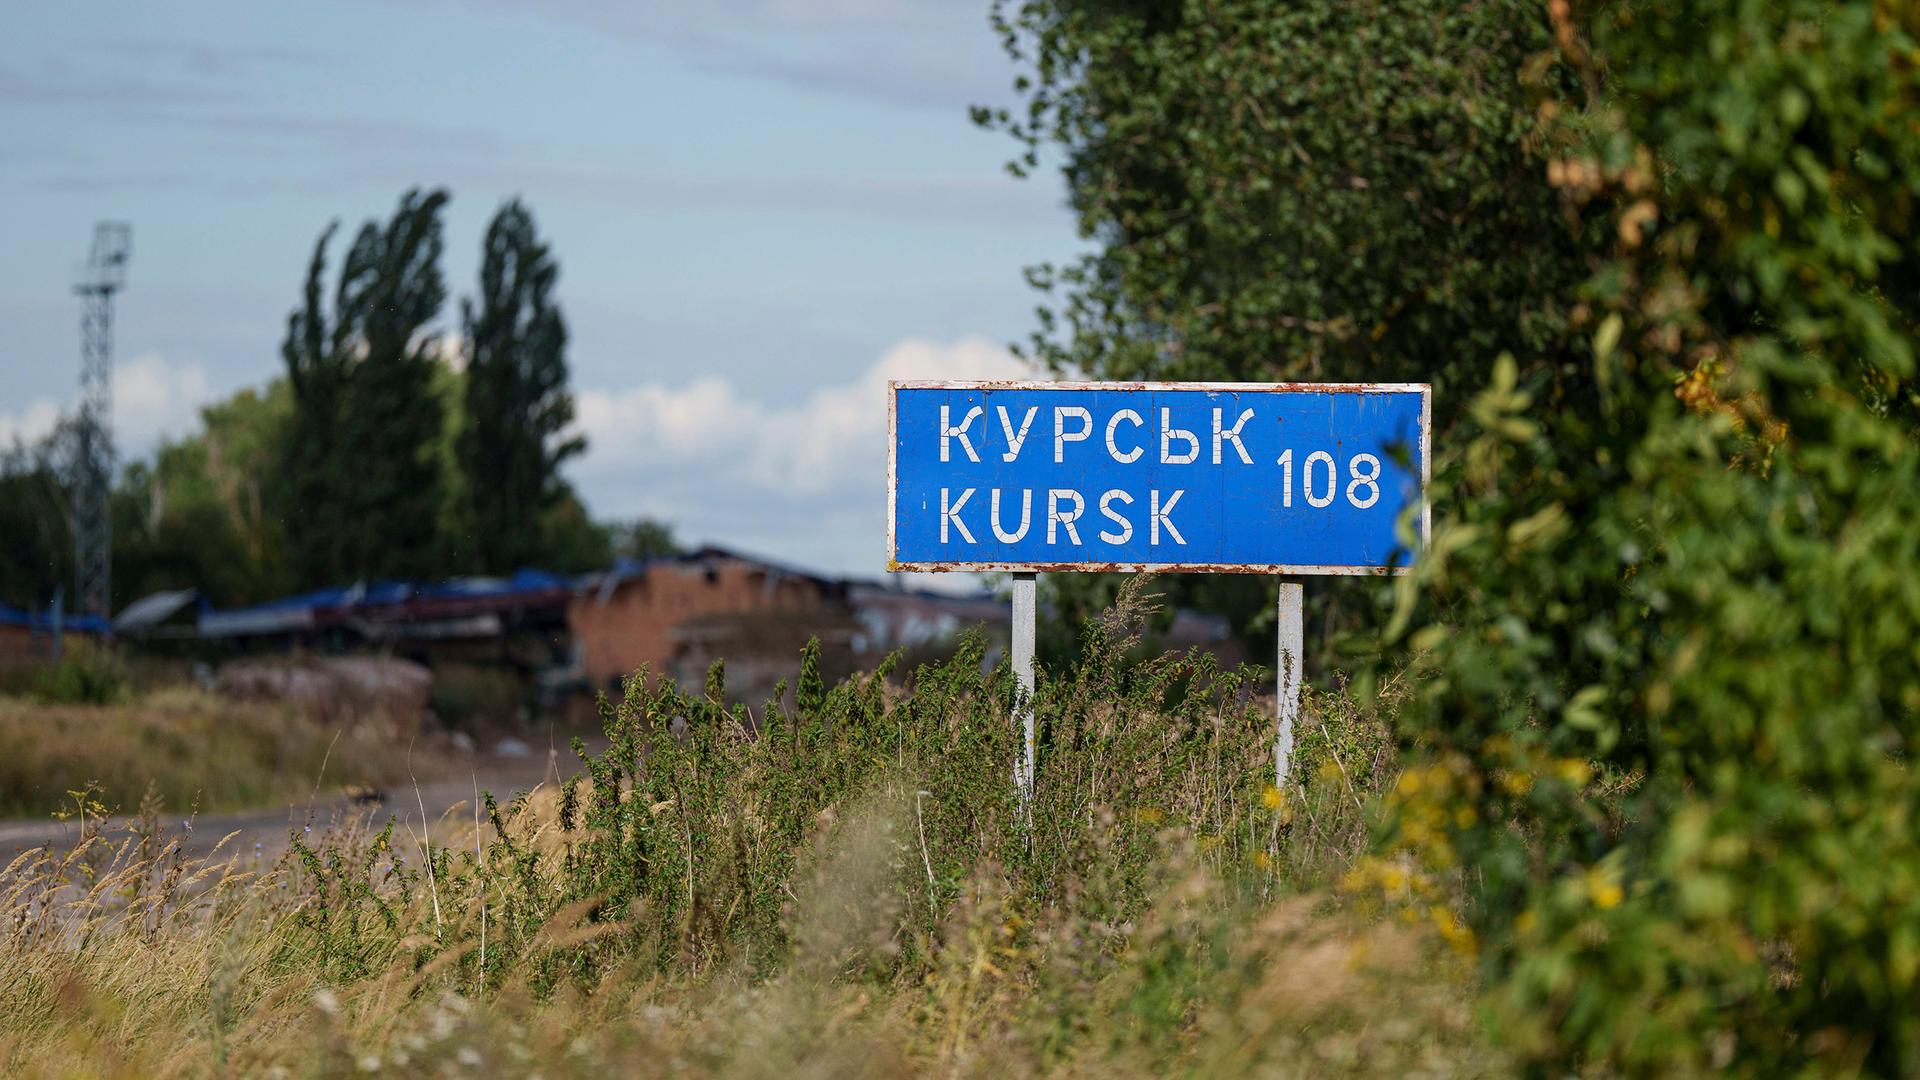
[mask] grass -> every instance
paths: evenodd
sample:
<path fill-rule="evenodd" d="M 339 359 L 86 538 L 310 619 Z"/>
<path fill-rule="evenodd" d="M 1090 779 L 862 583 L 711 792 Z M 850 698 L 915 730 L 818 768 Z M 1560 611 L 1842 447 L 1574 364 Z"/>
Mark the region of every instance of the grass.
<path fill-rule="evenodd" d="M 700 691 L 635 682 L 622 705 L 605 709 L 609 746 L 577 781 L 501 804 L 486 796 L 419 836 L 374 821 L 335 828 L 274 862 L 180 860 L 154 813 L 123 838 L 93 837 L 73 853 L 35 855 L 0 874 L 0 1070 L 11 1076 L 684 1075 L 812 1076 L 1485 1074 L 1503 1071 L 1474 1024 L 1468 963 L 1422 923 L 1368 916 L 1329 886 L 1366 844 L 1366 806 L 1392 779 L 1380 718 L 1334 693 L 1310 701 L 1301 785 L 1282 794 L 1266 778 L 1270 716 L 1243 677 L 1188 656 L 1130 665 L 1124 617 L 1094 630 L 1085 662 L 1043 678 L 1036 704 L 1047 744 L 1031 824 L 1011 792 L 1013 684 L 1005 669 L 982 675 L 977 647 L 905 677 L 881 671 L 825 686 L 813 656 L 804 657 L 791 708 L 728 701 L 719 670 Z"/>
<path fill-rule="evenodd" d="M 44 815 L 72 801 L 70 793 L 91 788 L 134 801 L 150 789 L 170 807 L 211 811 L 264 805 L 290 792 L 311 790 L 325 763 L 328 783 L 385 784 L 405 777 L 394 763 L 390 737 L 376 725 L 323 726 L 292 709 L 233 702 L 183 687 L 128 695 L 111 704 L 50 704 L 27 698 L 0 697 L 0 816 Z"/>

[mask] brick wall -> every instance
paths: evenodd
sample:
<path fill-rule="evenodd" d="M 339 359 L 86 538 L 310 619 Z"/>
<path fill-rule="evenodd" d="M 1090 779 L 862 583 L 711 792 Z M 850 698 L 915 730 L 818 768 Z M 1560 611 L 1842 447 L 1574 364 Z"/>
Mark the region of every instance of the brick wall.
<path fill-rule="evenodd" d="M 646 664 L 655 674 L 669 669 L 678 646 L 670 631 L 686 619 L 718 613 L 791 611 L 797 614 L 834 610 L 844 606 L 835 589 L 825 582 L 783 573 L 746 559 L 718 558 L 653 563 L 616 585 L 610 594 L 596 588 L 575 596 L 568 608 L 568 624 L 579 650 L 585 675 L 596 688 L 610 688 L 621 678 Z"/>

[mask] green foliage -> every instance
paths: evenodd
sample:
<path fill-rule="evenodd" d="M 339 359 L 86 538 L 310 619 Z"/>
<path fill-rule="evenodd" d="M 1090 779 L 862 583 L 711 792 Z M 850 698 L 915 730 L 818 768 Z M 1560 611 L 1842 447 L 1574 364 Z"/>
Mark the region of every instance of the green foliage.
<path fill-rule="evenodd" d="M 1563 332 L 1560 289 L 1581 269 L 1558 221 L 1559 204 L 1528 141 L 1532 120 L 1519 72 L 1548 39 L 1538 5 L 1517 0 L 1469 5 L 1419 0 L 1354 5 L 1337 0 L 1281 5 L 1244 0 L 1145 3 L 1132 0 L 999 0 L 993 19 L 1021 73 L 1024 111 L 976 111 L 976 121 L 1011 133 L 1025 148 L 1013 171 L 1024 175 L 1058 152 L 1082 235 L 1097 247 L 1074 265 L 1036 267 L 1029 276 L 1049 296 L 1032 347 L 1049 366 L 1104 378 L 1433 380 L 1443 411 L 1459 374 L 1473 381 L 1494 351 L 1551 348 Z"/>
<path fill-rule="evenodd" d="M 664 522 L 641 518 L 628 521 L 611 523 L 608 527 L 613 551 L 617 555 L 641 561 L 680 554 L 683 549 L 674 536 L 672 527 Z"/>
<path fill-rule="evenodd" d="M 1389 630 L 1422 669 L 1401 733 L 1425 763 L 1402 779 L 1392 838 L 1430 888 L 1452 885 L 1483 949 L 1502 1034 L 1548 1071 L 1914 1074 L 1920 1067 L 1920 852 L 1910 838 L 1920 799 L 1909 757 L 1920 719 L 1920 445 L 1916 445 L 1913 302 L 1920 267 L 1913 216 L 1920 184 L 1914 53 L 1920 19 L 1910 7 L 1802 2 L 1732 6 L 1675 2 L 1556 10 L 1556 50 L 1532 68 L 1576 72 L 1583 94 L 1540 80 L 1540 133 L 1572 232 L 1591 247 L 1593 273 L 1573 298 L 1591 344 L 1580 363 L 1500 360 L 1434 490 L 1438 526 Z"/>
<path fill-rule="evenodd" d="M 603 703 L 609 746 L 597 755 L 575 742 L 586 772 L 544 803 L 484 804 L 490 828 L 480 849 L 440 850 L 431 885 L 444 909 L 487 899 L 488 960 L 463 949 L 451 962 L 482 984 L 520 971 L 545 993 L 566 982 L 583 987 L 630 964 L 671 976 L 744 966 L 766 976 L 795 963 L 910 986 L 937 967 L 946 920 L 988 891 L 1004 917 L 1032 918 L 1074 896 L 1081 933 L 1105 933 L 1153 908 L 1176 883 L 1165 875 L 1168 838 L 1178 836 L 1229 908 L 1338 871 L 1365 840 L 1361 802 L 1382 783 L 1381 726 L 1335 697 L 1315 702 L 1313 729 L 1303 732 L 1304 786 L 1284 796 L 1271 785 L 1272 717 L 1245 694 L 1249 672 L 1220 672 L 1207 658 L 1177 655 L 1132 662 L 1137 626 L 1126 611 L 1091 625 L 1083 663 L 1040 684 L 1035 701 L 1044 747 L 1031 818 L 1022 813 L 1013 788 L 1012 672 L 981 669 L 982 642 L 970 638 L 952 659 L 917 670 L 910 694 L 889 683 L 891 664 L 830 686 L 819 677 L 816 646 L 804 652 L 792 708 L 776 697 L 757 710 L 726 700 L 724 668 L 716 664 L 698 692 L 637 672 L 617 704 Z M 395 871 L 379 859 L 302 852 L 324 908 L 308 917 L 303 949 L 321 948 L 341 970 L 376 971 L 387 961 L 359 950 L 360 928 L 390 917 Z M 795 922 L 794 897 L 838 886 L 860 891 L 853 928 Z M 556 920 L 567 925 L 604 923 L 592 945 L 539 957 L 528 952 Z M 1148 1025 L 1171 1036 L 1186 1023 L 1177 1007 Z M 1072 960 L 1088 972 L 1114 960 L 1098 949 Z M 1218 957 L 1174 979 L 1181 984 L 1204 982 Z M 445 927 L 435 926 L 435 949 L 452 948 Z M 829 853 L 848 847 L 850 861 L 836 870 Z"/>
<path fill-rule="evenodd" d="M 1151 599 L 1145 614 L 1140 655 L 1160 652 L 1180 607 L 1223 615 L 1253 655 L 1265 656 L 1273 654 L 1274 586 L 1272 580 L 1236 575 L 1205 575 L 1155 574 L 1142 595 Z M 1109 609 L 1142 576 L 1127 574 L 1074 574 L 1045 574 L 1039 581 L 1042 617 L 1036 627 L 1036 654 L 1048 664 L 1065 665 L 1077 660 L 1085 639 L 1077 630 Z M 1316 597 L 1324 605 L 1328 597 Z"/>
<path fill-rule="evenodd" d="M 565 354 L 568 330 L 552 293 L 560 271 L 547 246 L 538 239 L 531 213 L 517 198 L 504 204 L 490 223 L 483 243 L 479 303 L 462 301 L 465 342 L 465 425 L 458 442 L 458 458 L 467 482 L 468 523 L 473 530 L 472 562 L 480 572 L 507 572 L 544 559 L 544 536 L 527 524 L 539 521 L 565 495 L 559 465 L 586 448 L 581 437 L 562 438 L 574 415 Z"/>
<path fill-rule="evenodd" d="M 724 699 L 724 669 L 716 664 L 700 694 L 640 673 L 628 680 L 620 703 L 604 706 L 611 746 L 586 760 L 589 782 L 568 789 L 560 811 L 567 842 L 564 899 L 598 898 L 611 910 L 643 911 L 655 963 L 707 967 L 731 955 L 775 966 L 791 956 L 790 892 L 811 839 L 860 805 L 913 831 L 887 841 L 892 918 L 922 937 L 933 934 L 985 859 L 1005 876 L 1008 903 L 1037 909 L 1084 888 L 1097 872 L 1109 914 L 1119 919 L 1152 899 L 1158 836 L 1176 826 L 1197 838 L 1209 864 L 1257 884 L 1277 861 L 1308 877 L 1319 859 L 1337 860 L 1364 840 L 1353 782 L 1368 790 L 1379 763 L 1371 753 L 1321 773 L 1343 751 L 1317 738 L 1308 753 L 1311 794 L 1299 819 L 1271 787 L 1272 717 L 1245 696 L 1247 672 L 1221 672 L 1205 657 L 1173 655 L 1140 663 L 1124 659 L 1139 641 L 1124 615 L 1091 624 L 1083 662 L 1037 689 L 1036 708 L 1044 746 L 1030 827 L 1010 783 L 1018 740 L 1009 721 L 1014 691 L 1009 669 L 981 670 L 982 642 L 970 637 L 951 660 L 917 670 L 909 696 L 888 687 L 888 668 L 829 687 L 819 678 L 817 645 L 804 652 L 791 711 L 776 697 L 756 712 Z M 905 954 L 877 964 L 911 963 Z"/>
<path fill-rule="evenodd" d="M 290 558 L 300 579 L 312 582 L 336 577 L 347 564 L 344 523 L 326 521 L 329 510 L 345 506 L 343 455 L 338 424 L 348 404 L 348 384 L 352 357 L 347 353 L 351 330 L 345 305 L 348 283 L 342 275 L 333 323 L 328 322 L 323 305 L 326 248 L 338 226 L 337 221 L 327 227 L 316 244 L 305 283 L 303 307 L 289 315 L 288 331 L 282 350 L 295 409 L 279 468 L 289 488 Z"/>
<path fill-rule="evenodd" d="M 34 696 L 41 701 L 56 704 L 111 704 L 124 696 L 129 688 L 129 673 L 122 658 L 110 648 L 96 645 L 82 639 L 71 639 L 65 645 L 60 661 L 39 672 L 35 680 Z"/>
<path fill-rule="evenodd" d="M 1389 855 L 1353 881 L 1420 904 L 1445 935 L 1482 953 L 1501 1033 L 1544 1071 L 1919 1071 L 1920 859 L 1906 837 L 1920 801 L 1907 761 L 1920 709 L 1920 590 L 1911 574 L 1920 527 L 1914 301 L 1920 290 L 1915 10 L 1903 4 L 1393 4 L 1107 3 L 1038 0 L 997 8 L 997 25 L 1023 67 L 1024 112 L 976 116 L 1024 141 L 1023 173 L 1057 147 L 1091 255 L 1032 275 L 1052 295 L 1033 348 L 1052 367 L 1104 377 L 1403 378 L 1434 382 L 1444 453 L 1433 497 L 1441 523 L 1415 577 L 1402 580 L 1386 640 L 1420 672 L 1399 733 L 1414 762 L 1394 799 Z"/>
<path fill-rule="evenodd" d="M 441 663 L 434 665 L 429 693 L 429 706 L 438 721 L 450 729 L 469 731 L 490 726 L 507 726 L 517 723 L 522 710 L 533 702 L 532 689 L 524 677 L 503 667 L 472 664 Z"/>
<path fill-rule="evenodd" d="M 385 228 L 369 220 L 361 229 L 341 266 L 329 315 L 322 299 L 326 249 L 335 227 L 322 233 L 310 265 L 304 305 L 291 314 L 283 351 L 294 401 L 294 420 L 283 467 L 290 482 L 293 511 L 288 526 L 293 560 L 303 580 L 314 582 L 431 575 L 444 553 L 440 523 L 445 501 L 445 470 L 438 453 L 443 421 L 441 398 L 433 392 L 439 339 L 423 331 L 439 312 L 447 293 L 437 265 L 443 246 L 440 212 L 449 197 L 443 189 L 424 194 L 416 189 L 406 193 Z"/>
<path fill-rule="evenodd" d="M 1021 894 L 995 859 L 983 858 L 950 885 L 929 883 L 928 866 L 946 869 L 948 835 L 921 828 L 921 814 L 954 798 L 888 782 L 811 814 L 786 858 L 772 956 L 739 929 L 743 889 L 725 882 L 729 836 L 708 832 L 692 858 L 696 918 L 660 920 L 647 896 L 623 908 L 600 899 L 565 900 L 584 832 L 560 829 L 551 789 L 504 806 L 487 796 L 434 835 L 357 823 L 293 834 L 286 855 L 210 865 L 183 858 L 152 803 L 125 838 L 107 835 L 93 790 L 74 793 L 83 839 L 72 851 L 36 852 L 0 870 L 0 917 L 11 929 L 0 997 L 8 1038 L 0 1059 L 15 1074 L 218 1072 L 345 1077 L 379 1071 L 493 1075 L 537 1067 L 550 1076 L 650 1075 L 668 1061 L 679 1075 L 1401 1075 L 1416 1071 L 1492 1075 L 1508 1065 L 1478 1035 L 1462 992 L 1463 967 L 1416 928 L 1349 918 L 1319 895 L 1293 896 L 1275 875 L 1225 862 L 1220 844 L 1173 823 L 1149 831 L 1093 809 L 1071 887 L 1038 903 Z M 679 943 L 732 925 L 726 960 Z M 1140 860 L 1123 874 L 1104 860 L 1116 845 Z M 671 826 L 679 802 L 642 812 Z M 967 846 L 997 845 L 995 837 L 962 837 Z"/>
<path fill-rule="evenodd" d="M 342 783 L 383 784 L 407 775 L 389 730 L 370 722 L 329 729 L 292 710 L 229 702 L 177 687 L 140 693 L 125 663 L 103 650 L 88 650 L 76 641 L 65 663 L 44 673 L 32 698 L 0 698 L 0 816 L 45 814 L 65 802 L 68 792 L 94 785 L 109 802 L 128 807 L 149 789 L 175 809 L 225 810 L 282 804 L 316 793 L 324 799 Z"/>
<path fill-rule="evenodd" d="M 1024 150 L 1011 169 L 1024 176 L 1057 159 L 1089 253 L 1069 265 L 1039 265 L 1027 273 L 1044 297 L 1029 352 L 1054 370 L 1105 379 L 1412 381 L 1433 383 L 1436 422 L 1444 430 L 1496 352 L 1555 355 L 1569 351 L 1568 293 L 1586 271 L 1536 147 L 1523 70 L 1550 39 L 1538 0 L 1268 3 L 1263 0 L 997 0 L 993 22 L 1021 71 L 1015 85 L 1025 109 L 975 112 L 975 121 L 1011 134 Z M 1272 649 L 1272 585 L 1189 576 L 1164 581 L 1169 603 L 1225 614 L 1251 655 Z M 1348 627 L 1368 602 L 1351 584 L 1328 583 L 1312 591 L 1314 626 Z M 1074 575 L 1053 586 L 1061 611 L 1098 611 L 1119 583 Z M 1052 647 L 1068 644 L 1071 621 Z"/>
<path fill-rule="evenodd" d="M 442 362 L 438 338 L 428 331 L 447 296 L 437 264 L 443 244 L 439 215 L 448 195 L 409 191 L 387 225 L 365 224 L 341 268 L 330 311 L 322 298 L 330 227 L 316 244 L 303 306 L 290 316 L 285 354 L 295 407 L 279 469 L 290 507 L 288 541 L 297 578 L 308 585 L 380 576 L 429 578 L 460 570 L 502 574 L 530 565 L 575 572 L 609 563 L 617 528 L 596 523 L 557 470 L 585 447 L 578 437 L 563 437 L 573 415 L 565 360 L 566 328 L 553 293 L 559 266 L 535 231 L 531 213 L 516 199 L 503 206 L 489 226 L 483 246 L 479 298 L 462 302 L 465 362 L 459 370 Z"/>
<path fill-rule="evenodd" d="M 262 391 L 247 389 L 201 410 L 202 431 L 177 441 L 162 442 L 151 461 L 129 464 L 114 495 L 115 591 L 119 605 L 163 589 L 196 588 L 214 605 L 229 606 L 258 602 L 288 593 L 295 587 L 286 558 L 286 536 L 282 515 L 287 500 L 279 467 L 285 456 L 293 409 L 288 383 L 275 379 Z"/>
<path fill-rule="evenodd" d="M 0 602 L 24 610 L 41 610 L 51 602 L 55 588 L 72 580 L 73 544 L 65 490 L 61 475 L 61 437 L 58 433 L 31 447 L 16 442 L 12 447 L 0 448 L 0 534 L 8 541 L 0 546 Z"/>
<path fill-rule="evenodd" d="M 617 552 L 616 545 L 619 525 L 595 521 L 579 495 L 562 481 L 560 494 L 539 521 L 539 552 L 535 565 L 560 572 L 578 573 L 610 566 Z"/>
<path fill-rule="evenodd" d="M 505 205 L 489 230 L 478 305 L 464 304 L 470 355 L 464 371 L 443 362 L 431 327 L 446 298 L 438 266 L 445 191 L 409 191 L 388 223 L 363 225 L 328 294 L 326 254 L 335 226 L 322 233 L 309 264 L 302 305 L 291 314 L 282 350 L 287 376 L 201 409 L 202 431 L 161 445 L 150 459 L 129 464 L 113 493 L 115 607 L 162 589 L 194 588 L 219 607 L 254 603 L 312 586 L 378 576 L 436 578 L 467 569 L 504 573 L 529 564 L 573 573 L 607 565 L 617 552 L 659 553 L 673 549 L 670 531 L 653 523 L 599 524 L 556 470 L 584 444 L 558 438 L 572 417 L 564 357 L 565 328 L 551 294 L 558 268 L 518 201 Z M 64 424 L 38 445 L 0 449 L 0 533 L 12 541 L 0 555 L 0 603 L 42 609 L 71 574 L 72 553 L 62 469 L 71 435 Z"/>
<path fill-rule="evenodd" d="M 0 924 L 9 927 L 0 1012 L 8 1017 L 0 1066 L 22 1075 L 220 1071 L 348 1077 L 372 1070 L 573 1075 L 645 1074 L 673 1061 L 676 1073 L 1201 1075 L 1497 1072 L 1505 1064 L 1475 1031 L 1461 962 L 1420 928 L 1349 918 L 1324 895 L 1296 891 L 1344 868 L 1367 831 L 1358 807 L 1391 773 L 1381 720 L 1344 697 L 1314 695 L 1302 733 L 1303 783 L 1284 795 L 1269 784 L 1271 717 L 1245 693 L 1255 672 L 1222 673 L 1193 656 L 1131 661 L 1139 619 L 1124 612 L 1091 625 L 1081 665 L 1042 675 L 1037 703 L 1044 738 L 1039 800 L 1029 821 L 1012 795 L 1012 673 L 980 670 L 980 642 L 902 683 L 884 669 L 827 685 L 814 674 L 795 708 L 730 704 L 718 664 L 698 692 L 636 678 L 607 714 L 609 747 L 582 755 L 587 772 L 504 804 L 485 794 L 426 832 L 361 820 L 291 829 L 286 854 L 183 859 L 150 799 L 126 840 L 105 834 L 97 785 L 73 786 L 82 838 L 73 850 L 39 851 L 0 869 Z"/>

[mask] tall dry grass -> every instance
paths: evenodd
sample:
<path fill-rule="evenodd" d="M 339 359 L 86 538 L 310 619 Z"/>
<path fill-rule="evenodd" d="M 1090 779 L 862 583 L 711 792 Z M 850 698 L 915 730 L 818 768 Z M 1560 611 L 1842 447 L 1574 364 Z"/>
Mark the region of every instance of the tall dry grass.
<path fill-rule="evenodd" d="M 842 1076 L 1481 1073 L 1500 1067 L 1475 1031 L 1464 963 L 1419 926 L 1355 915 L 1323 883 L 1360 850 L 1367 806 L 1389 773 L 1378 722 L 1337 694 L 1312 699 L 1302 784 L 1283 794 L 1266 783 L 1269 716 L 1246 682 L 1192 657 L 1124 665 L 1125 630 L 1097 629 L 1085 664 L 1044 678 L 1037 704 L 1049 741 L 1031 828 L 1010 793 L 1012 682 L 1005 671 L 981 674 L 976 651 L 914 673 L 908 690 L 876 674 L 827 687 L 803 664 L 792 710 L 728 703 L 720 671 L 698 692 L 641 686 L 607 716 L 611 746 L 578 781 L 501 804 L 484 795 L 421 835 L 376 822 L 343 823 L 267 865 L 241 857 L 185 862 L 160 828 L 18 863 L 0 875 L 0 1070 L 22 1076 L 654 1075 Z"/>
<path fill-rule="evenodd" d="M 261 805 L 314 784 L 324 761 L 330 782 L 383 785 L 406 775 L 395 763 L 390 734 L 376 724 L 321 725 L 293 709 L 230 701 L 182 686 L 140 693 L 109 704 L 51 704 L 26 698 L 0 696 L 0 817 L 48 813 L 72 802 L 71 792 L 94 789 L 131 811 L 135 801 L 150 789 L 175 809 L 217 810 Z"/>

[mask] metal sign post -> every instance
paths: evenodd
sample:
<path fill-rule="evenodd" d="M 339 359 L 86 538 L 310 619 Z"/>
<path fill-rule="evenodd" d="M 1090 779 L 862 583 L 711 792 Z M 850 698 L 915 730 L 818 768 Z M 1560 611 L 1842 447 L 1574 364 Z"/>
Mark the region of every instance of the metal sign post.
<path fill-rule="evenodd" d="M 1025 817 L 1031 824 L 1031 811 L 1036 779 L 1037 753 L 1036 722 L 1033 701 L 1035 688 L 1034 653 L 1037 600 L 1037 575 L 1033 573 L 1016 573 L 1013 578 L 1011 634 L 1011 658 L 1022 696 L 1013 718 L 1015 727 L 1021 734 L 1021 747 L 1014 767 L 1014 779 Z"/>
<path fill-rule="evenodd" d="M 1276 688 L 1275 787 L 1282 790 L 1286 788 L 1295 736 L 1295 727 L 1301 704 L 1301 671 L 1304 653 L 1303 614 L 1304 582 L 1283 576 L 1278 585 L 1277 617 L 1278 641 L 1277 645 Z"/>
<path fill-rule="evenodd" d="M 1302 575 L 1382 575 L 1404 573 L 1426 536 L 1431 388 L 1423 384 L 1332 384 L 897 382 L 889 384 L 889 571 L 976 571 L 1014 574 L 1012 655 L 1024 699 L 1012 718 L 1021 739 L 1014 783 L 1028 806 L 1036 784 L 1037 743 L 1031 698 L 1036 572 L 1152 571 L 1279 574 L 1275 783 L 1286 784 L 1299 714 L 1303 664 Z M 1399 526 L 1411 517 L 1419 528 L 1411 544 Z"/>

